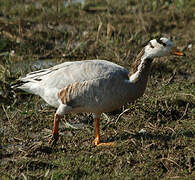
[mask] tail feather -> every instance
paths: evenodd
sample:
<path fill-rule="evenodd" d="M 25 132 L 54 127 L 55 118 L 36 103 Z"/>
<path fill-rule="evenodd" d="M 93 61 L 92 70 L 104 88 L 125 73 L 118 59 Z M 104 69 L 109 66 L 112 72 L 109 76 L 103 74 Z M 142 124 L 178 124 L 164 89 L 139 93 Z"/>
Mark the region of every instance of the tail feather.
<path fill-rule="evenodd" d="M 11 87 L 12 89 L 21 87 L 23 85 L 26 83 L 30 82 L 29 81 L 23 82 L 25 81 L 19 81 L 21 80 L 17 81 L 17 82 L 12 84 Z"/>
<path fill-rule="evenodd" d="M 49 74 L 59 69 L 60 66 L 62 66 L 62 65 L 58 65 L 48 69 L 44 69 L 28 73 L 25 77 L 20 78 L 16 83 L 12 84 L 11 88 L 16 88 L 21 89 L 25 91 L 33 94 L 42 95 L 44 91 L 44 88 L 40 86 L 40 82 Z"/>
<path fill-rule="evenodd" d="M 40 74 L 34 74 L 34 75 L 30 73 L 26 75 L 26 77 L 21 78 L 15 83 L 11 85 L 11 88 L 15 88 L 23 90 L 29 93 L 40 95 L 41 95 L 42 91 L 42 89 L 39 83 L 42 79 L 42 72 L 40 76 Z"/>
<path fill-rule="evenodd" d="M 51 71 L 48 69 L 44 69 L 42 70 L 41 70 L 33 72 L 28 73 L 25 77 L 19 78 L 17 82 L 11 85 L 13 86 L 10 87 L 14 88 L 18 88 L 22 89 L 22 88 L 25 84 L 32 83 L 36 83 L 42 80 L 43 76 L 44 76 L 50 73 Z"/>
<path fill-rule="evenodd" d="M 20 81 L 16 82 L 14 85 L 13 83 L 11 87 L 14 88 L 20 89 L 32 94 L 40 95 L 40 96 L 42 95 L 44 90 L 39 84 L 40 83 L 36 83 L 32 81 L 33 82 L 29 81 Z"/>

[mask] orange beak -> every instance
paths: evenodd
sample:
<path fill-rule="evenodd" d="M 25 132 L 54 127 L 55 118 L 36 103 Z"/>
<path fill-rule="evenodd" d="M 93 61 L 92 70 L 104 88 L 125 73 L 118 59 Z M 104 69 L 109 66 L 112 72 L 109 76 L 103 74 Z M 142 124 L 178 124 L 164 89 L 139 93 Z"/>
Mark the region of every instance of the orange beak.
<path fill-rule="evenodd" d="M 181 56 L 185 56 L 185 54 L 179 50 L 177 48 L 173 47 L 171 53 L 172 55 Z"/>

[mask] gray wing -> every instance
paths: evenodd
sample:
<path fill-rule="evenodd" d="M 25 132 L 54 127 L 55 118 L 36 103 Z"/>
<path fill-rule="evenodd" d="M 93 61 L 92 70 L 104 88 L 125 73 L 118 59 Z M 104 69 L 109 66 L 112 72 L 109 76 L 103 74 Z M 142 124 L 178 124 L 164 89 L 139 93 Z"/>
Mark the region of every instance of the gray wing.
<path fill-rule="evenodd" d="M 64 87 L 59 91 L 58 96 L 62 103 L 72 107 L 76 112 L 92 112 L 97 113 L 110 111 L 115 109 L 125 102 L 127 101 L 126 96 L 128 89 L 125 87 L 129 85 L 128 83 L 129 81 L 128 74 L 129 72 L 125 69 L 119 66 L 112 63 L 99 61 L 96 63 L 89 64 L 85 67 L 82 67 L 79 75 L 83 74 L 83 77 L 76 78 L 76 81 L 72 80 L 68 85 Z M 76 70 L 75 75 L 76 77 Z"/>
<path fill-rule="evenodd" d="M 58 99 L 59 98 L 67 104 L 78 107 L 87 107 L 91 106 L 94 109 L 97 104 L 103 104 L 102 97 L 103 94 L 108 97 L 104 101 L 105 106 L 110 101 L 108 96 L 118 89 L 125 80 L 128 80 L 129 71 L 122 67 L 113 63 L 107 61 L 101 60 L 84 60 L 86 61 L 67 62 L 57 65 L 51 68 L 33 72 L 26 75 L 26 77 L 20 79 L 24 84 L 18 87 L 28 92 L 39 95 L 49 104 L 57 108 L 59 104 Z M 117 97 L 121 96 L 119 92 Z M 89 111 L 86 109 L 83 111 Z"/>
<path fill-rule="evenodd" d="M 124 78 L 128 78 L 128 73 L 130 72 L 126 69 L 120 66 L 110 62 L 102 60 L 84 60 L 86 61 L 67 62 L 57 65 L 51 68 L 33 72 L 28 74 L 27 75 L 26 77 L 21 79 L 21 80 L 26 81 L 35 81 L 41 85 L 42 86 L 46 86 L 47 88 L 51 88 L 56 87 L 54 88 L 60 89 L 65 87 L 70 84 L 77 82 L 89 81 L 90 80 L 114 76 L 123 76 Z"/>

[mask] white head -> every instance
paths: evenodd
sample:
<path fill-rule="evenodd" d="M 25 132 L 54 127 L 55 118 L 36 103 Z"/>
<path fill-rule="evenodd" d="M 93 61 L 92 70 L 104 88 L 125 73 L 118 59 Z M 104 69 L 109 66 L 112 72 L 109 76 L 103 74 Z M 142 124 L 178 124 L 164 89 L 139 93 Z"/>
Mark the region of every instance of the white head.
<path fill-rule="evenodd" d="M 149 41 L 149 42 L 142 50 L 138 55 L 135 61 L 132 66 L 132 69 L 130 75 L 130 81 L 132 81 L 132 82 L 138 79 L 140 74 L 145 71 L 149 69 L 145 67 L 150 67 L 150 65 L 152 61 L 153 58 L 158 57 L 167 56 L 172 54 L 173 55 L 182 56 L 186 55 L 184 53 L 178 50 L 170 40 L 164 37 L 163 37 L 159 39 L 154 39 Z"/>
<path fill-rule="evenodd" d="M 174 44 L 168 39 L 164 37 L 162 37 L 162 38 L 150 40 L 147 46 L 145 46 L 145 51 L 144 55 L 145 57 L 153 59 L 153 58 L 158 57 L 167 56 L 173 54 L 179 56 L 184 56 L 184 53 L 183 53 L 174 47 Z"/>

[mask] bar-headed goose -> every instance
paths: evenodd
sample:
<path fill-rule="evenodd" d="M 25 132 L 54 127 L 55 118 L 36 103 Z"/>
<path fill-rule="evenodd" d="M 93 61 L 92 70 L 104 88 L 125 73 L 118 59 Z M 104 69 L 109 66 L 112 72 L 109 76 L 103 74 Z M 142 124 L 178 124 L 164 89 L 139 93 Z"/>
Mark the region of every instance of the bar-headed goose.
<path fill-rule="evenodd" d="M 54 126 L 52 139 L 55 143 L 58 138 L 58 128 L 61 117 L 67 113 L 74 112 L 76 113 L 81 112 L 90 112 L 94 114 L 95 136 L 95 140 L 93 141 L 95 145 L 110 145 L 113 143 L 104 143 L 100 142 L 99 120 L 102 113 L 112 111 L 120 107 L 128 102 L 132 102 L 144 94 L 147 82 L 150 66 L 154 58 L 170 55 L 184 56 L 184 53 L 176 49 L 173 43 L 169 39 L 162 37 L 163 38 L 150 40 L 148 44 L 143 48 L 136 58 L 130 71 L 114 63 L 104 60 L 87 60 L 71 62 L 65 62 L 47 69 L 45 69 L 29 73 L 24 78 L 20 78 L 18 83 L 13 86 L 33 94 L 39 95 L 41 97 L 50 105 L 57 108 L 54 118 Z"/>

